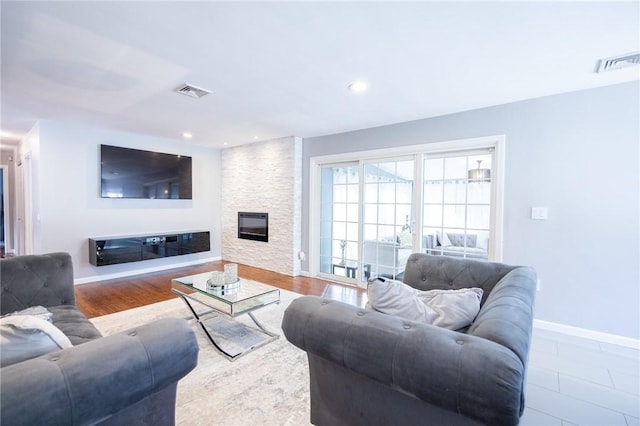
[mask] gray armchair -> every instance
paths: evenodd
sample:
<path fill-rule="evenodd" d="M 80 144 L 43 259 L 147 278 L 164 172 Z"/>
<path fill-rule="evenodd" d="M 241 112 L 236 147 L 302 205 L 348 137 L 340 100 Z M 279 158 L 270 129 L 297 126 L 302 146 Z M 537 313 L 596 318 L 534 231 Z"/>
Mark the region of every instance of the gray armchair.
<path fill-rule="evenodd" d="M 293 344 L 306 351 L 309 359 L 311 399 L 311 422 L 317 425 L 390 425 L 459 424 L 516 425 L 523 412 L 525 378 L 532 329 L 536 274 L 531 268 L 414 253 L 408 259 L 403 278 L 404 282 L 420 290 L 477 287 L 484 289 L 480 312 L 466 332 L 457 332 L 427 324 L 404 320 L 396 317 L 319 297 L 307 296 L 294 300 L 285 312 L 282 325 L 285 336 Z"/>
<path fill-rule="evenodd" d="M 177 382 L 197 365 L 198 346 L 193 330 L 184 319 L 172 318 L 161 320 L 105 338 L 75 306 L 73 275 L 71 257 L 64 252 L 44 255 L 31 255 L 0 260 L 0 283 L 2 294 L 0 301 L 0 313 L 5 314 L 37 305 L 45 306 L 53 315 L 52 321 L 71 341 L 75 346 L 3 367 L 0 371 L 0 423 L 8 425 L 63 424 L 130 424 L 171 425 L 175 423 L 175 403 Z"/>

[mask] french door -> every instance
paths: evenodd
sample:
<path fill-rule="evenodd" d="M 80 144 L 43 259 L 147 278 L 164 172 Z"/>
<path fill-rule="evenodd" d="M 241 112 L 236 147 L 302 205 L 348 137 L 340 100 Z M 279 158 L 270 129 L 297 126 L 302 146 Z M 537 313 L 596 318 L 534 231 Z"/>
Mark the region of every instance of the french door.
<path fill-rule="evenodd" d="M 369 277 L 378 275 L 400 280 L 410 253 L 420 252 L 436 256 L 446 256 L 484 260 L 501 260 L 501 224 L 502 220 L 501 181 L 503 154 L 496 149 L 503 143 L 502 137 L 489 143 L 485 141 L 465 145 L 465 149 L 443 149 L 418 151 L 396 156 L 371 155 L 372 158 L 357 158 L 349 161 L 318 163 L 315 176 L 316 204 L 312 203 L 311 226 L 318 230 L 316 234 L 312 233 L 310 243 L 317 248 L 309 250 L 312 257 L 310 272 L 334 280 L 364 286 Z"/>
<path fill-rule="evenodd" d="M 415 228 L 414 211 L 414 187 L 415 167 L 413 158 L 405 159 L 366 162 L 363 166 L 364 181 L 363 202 L 363 235 L 361 247 L 363 276 L 361 280 L 370 276 L 383 276 L 394 279 L 399 278 L 403 271 L 408 257 L 413 251 L 413 236 Z"/>
<path fill-rule="evenodd" d="M 399 279 L 408 257 L 413 251 L 415 224 L 414 192 L 415 162 L 413 157 L 372 161 L 363 161 L 322 166 L 320 172 L 320 273 L 342 281 L 364 284 L 370 276 L 384 276 Z"/>
<path fill-rule="evenodd" d="M 422 213 L 422 252 L 434 255 L 468 258 L 488 261 L 490 248 L 492 205 L 492 177 L 493 152 L 485 150 L 477 152 L 425 155 L 423 169 L 424 179 Z"/>
<path fill-rule="evenodd" d="M 331 165 L 322 167 L 320 173 L 320 273 L 354 280 L 358 278 L 361 269 L 358 264 L 358 253 L 360 210 L 360 166 L 356 163 L 345 163 L 338 165 Z"/>

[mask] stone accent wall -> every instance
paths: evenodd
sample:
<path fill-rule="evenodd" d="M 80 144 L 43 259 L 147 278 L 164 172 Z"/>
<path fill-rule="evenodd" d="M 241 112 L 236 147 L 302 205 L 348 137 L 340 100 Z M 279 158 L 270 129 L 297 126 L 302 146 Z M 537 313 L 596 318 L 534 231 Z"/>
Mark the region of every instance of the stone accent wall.
<path fill-rule="evenodd" d="M 222 183 L 221 193 L 222 253 L 222 259 L 273 271 L 292 276 L 300 275 L 301 265 L 297 254 L 301 249 L 302 139 L 295 136 L 225 149 L 221 153 Z M 263 242 L 237 238 L 237 215 L 239 211 L 269 213 L 269 242 Z"/>

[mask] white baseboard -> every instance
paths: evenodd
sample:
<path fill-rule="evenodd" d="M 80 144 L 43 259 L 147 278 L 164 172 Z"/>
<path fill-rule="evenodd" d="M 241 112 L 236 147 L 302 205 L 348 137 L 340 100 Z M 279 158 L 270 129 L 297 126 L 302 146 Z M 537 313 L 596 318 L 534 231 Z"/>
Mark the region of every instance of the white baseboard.
<path fill-rule="evenodd" d="M 209 262 L 222 260 L 220 256 L 203 259 L 199 259 L 191 261 L 171 264 L 140 269 L 126 271 L 104 275 L 99 275 L 74 279 L 74 285 L 78 285 L 93 282 L 102 281 L 119 278 L 159 271 L 201 264 Z"/>
<path fill-rule="evenodd" d="M 551 331 L 588 339 L 595 340 L 601 342 L 640 350 L 640 340 L 628 337 L 606 333 L 567 325 L 534 319 L 534 328 Z"/>

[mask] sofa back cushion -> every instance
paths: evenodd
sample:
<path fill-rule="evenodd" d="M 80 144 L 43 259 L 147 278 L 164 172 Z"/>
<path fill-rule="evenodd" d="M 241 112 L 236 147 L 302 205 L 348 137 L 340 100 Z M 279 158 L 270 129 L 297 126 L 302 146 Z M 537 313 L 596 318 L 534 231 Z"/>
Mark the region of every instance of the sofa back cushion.
<path fill-rule="evenodd" d="M 477 235 L 473 234 L 467 234 L 447 233 L 449 240 L 453 246 L 475 248 L 477 241 Z"/>
<path fill-rule="evenodd" d="M 75 305 L 75 300 L 73 280 L 73 270 L 71 256 L 67 253 L 50 253 L 52 254 L 19 256 L 0 260 L 1 273 L 0 278 L 1 293 L 0 302 L 0 315 L 24 309 L 33 306 Z"/>
<path fill-rule="evenodd" d="M 419 290 L 432 290 L 436 289 L 447 290 L 476 287 L 483 289 L 482 306 L 496 284 L 508 273 L 518 267 L 499 263 L 478 261 L 442 256 L 435 256 L 422 253 L 413 253 L 409 258 L 406 264 L 403 279 L 405 283 Z"/>

